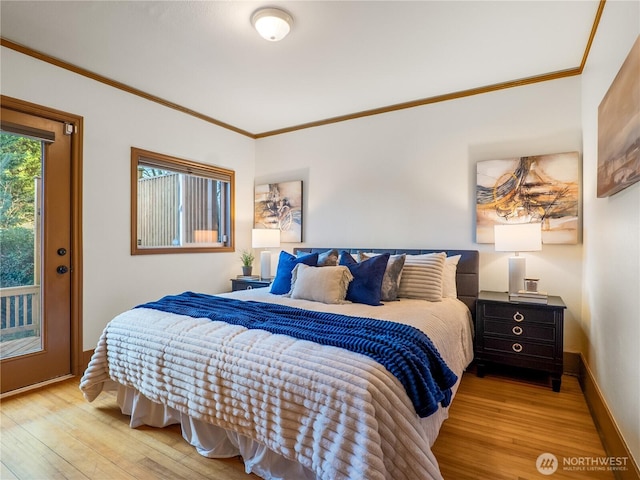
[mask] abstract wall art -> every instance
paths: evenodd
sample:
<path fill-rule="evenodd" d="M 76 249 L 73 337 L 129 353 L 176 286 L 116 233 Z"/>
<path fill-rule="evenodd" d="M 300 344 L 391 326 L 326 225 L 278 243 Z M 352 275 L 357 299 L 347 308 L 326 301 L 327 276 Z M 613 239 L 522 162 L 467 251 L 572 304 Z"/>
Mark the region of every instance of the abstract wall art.
<path fill-rule="evenodd" d="M 302 242 L 302 221 L 303 217 L 302 202 L 302 180 L 276 183 L 264 184 L 255 186 L 254 218 L 254 228 L 281 229 L 281 242 L 297 243 Z"/>
<path fill-rule="evenodd" d="M 549 244 L 577 244 L 579 237 L 579 152 L 563 153 L 523 157 L 508 159 L 481 161 L 477 163 L 476 204 L 476 243 L 494 243 L 494 224 L 542 223 L 542 242 Z"/>
<path fill-rule="evenodd" d="M 598 113 L 598 130 L 597 197 L 601 198 L 613 195 L 640 180 L 640 36 L 639 36 L 599 106 Z"/>

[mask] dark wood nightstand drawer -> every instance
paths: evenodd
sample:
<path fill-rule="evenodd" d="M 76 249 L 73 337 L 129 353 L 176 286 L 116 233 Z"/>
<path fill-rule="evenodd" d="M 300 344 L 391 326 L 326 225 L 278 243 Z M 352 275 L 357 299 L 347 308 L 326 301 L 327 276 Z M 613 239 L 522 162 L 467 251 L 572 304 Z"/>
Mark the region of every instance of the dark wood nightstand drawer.
<path fill-rule="evenodd" d="M 484 339 L 484 348 L 487 353 L 496 352 L 516 357 L 533 357 L 553 360 L 555 353 L 555 345 L 551 344 L 542 344 L 506 339 L 497 338 L 486 336 Z"/>
<path fill-rule="evenodd" d="M 556 323 L 556 317 L 554 309 L 539 308 L 522 305 L 486 303 L 481 305 L 484 317 L 490 317 L 513 321 L 520 323 L 528 322 L 551 323 Z"/>
<path fill-rule="evenodd" d="M 555 325 L 548 325 L 539 323 L 523 322 L 518 323 L 513 321 L 497 320 L 490 318 L 484 318 L 484 330 L 485 334 L 495 334 L 507 336 L 515 340 L 519 339 L 524 341 L 529 340 L 547 341 L 554 343 L 556 339 L 556 329 Z"/>
<path fill-rule="evenodd" d="M 247 290 L 258 288 L 267 287 L 271 284 L 271 280 L 267 279 L 263 280 L 257 278 L 255 279 L 231 279 L 232 285 L 232 291 Z"/>

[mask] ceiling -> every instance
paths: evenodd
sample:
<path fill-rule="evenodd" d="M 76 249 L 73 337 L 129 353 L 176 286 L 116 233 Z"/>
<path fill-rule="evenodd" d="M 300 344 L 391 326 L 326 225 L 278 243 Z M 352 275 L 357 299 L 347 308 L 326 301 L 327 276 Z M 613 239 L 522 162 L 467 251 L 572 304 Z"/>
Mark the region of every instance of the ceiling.
<path fill-rule="evenodd" d="M 580 67 L 597 16 L 599 1 L 274 1 L 19 1 L 1 0 L 0 9 L 2 38 L 133 88 L 258 136 L 274 131 L 351 114 Z M 291 34 L 280 42 L 267 42 L 253 30 L 249 17 L 261 6 L 277 6 L 285 9 L 295 18 Z"/>

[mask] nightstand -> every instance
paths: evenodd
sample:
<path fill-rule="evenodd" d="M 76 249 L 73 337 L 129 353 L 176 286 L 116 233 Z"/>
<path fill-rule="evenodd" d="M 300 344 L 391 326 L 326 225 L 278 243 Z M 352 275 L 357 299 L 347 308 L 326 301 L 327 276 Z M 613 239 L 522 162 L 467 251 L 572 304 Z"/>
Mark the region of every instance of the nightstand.
<path fill-rule="evenodd" d="M 245 290 L 256 288 L 266 287 L 270 285 L 273 279 L 269 278 L 262 279 L 258 277 L 254 278 L 241 278 L 231 279 L 232 285 L 232 291 Z"/>
<path fill-rule="evenodd" d="M 508 293 L 502 292 L 480 291 L 476 309 L 475 356 L 478 376 L 483 378 L 487 362 L 544 371 L 551 374 L 553 392 L 560 391 L 563 368 L 563 325 L 565 305 L 559 296 L 548 296 L 548 304 L 536 304 L 510 301 Z"/>

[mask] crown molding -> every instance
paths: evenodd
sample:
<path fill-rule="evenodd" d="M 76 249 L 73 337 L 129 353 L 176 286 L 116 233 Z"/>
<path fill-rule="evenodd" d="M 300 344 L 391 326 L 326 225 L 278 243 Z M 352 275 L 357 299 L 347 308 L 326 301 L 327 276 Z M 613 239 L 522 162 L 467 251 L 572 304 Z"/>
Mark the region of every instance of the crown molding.
<path fill-rule="evenodd" d="M 402 103 L 387 106 L 335 117 L 271 131 L 255 134 L 255 138 L 261 138 L 288 133 L 293 131 L 316 127 L 370 116 L 442 102 L 501 90 L 568 77 L 579 75 L 581 72 L 579 67 L 575 67 L 570 69 L 554 72 L 544 74 L 506 82 L 464 90 Z"/>
<path fill-rule="evenodd" d="M 0 46 L 8 48 L 23 54 L 66 70 L 91 79 L 112 87 L 140 97 L 153 102 L 192 116 L 207 122 L 251 138 L 255 138 L 254 134 L 206 115 L 136 88 L 104 76 L 70 63 L 35 50 L 2 37 L 0 37 Z"/>
<path fill-rule="evenodd" d="M 499 83 L 435 96 L 357 112 L 259 133 L 252 133 L 196 111 L 83 68 L 19 44 L 0 36 L 0 46 L 5 47 L 83 76 L 186 114 L 253 139 L 258 139 L 331 124 L 432 104 L 527 85 L 580 75 L 583 71 L 607 0 L 600 0 L 587 44 L 580 65 L 576 67 L 567 69 Z"/>

